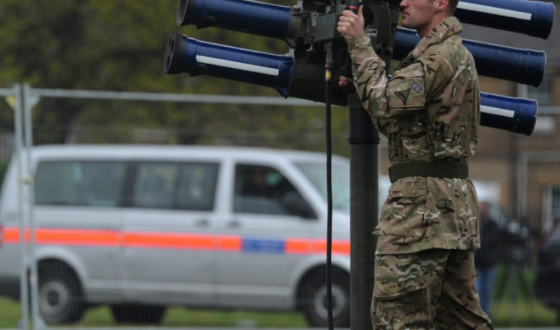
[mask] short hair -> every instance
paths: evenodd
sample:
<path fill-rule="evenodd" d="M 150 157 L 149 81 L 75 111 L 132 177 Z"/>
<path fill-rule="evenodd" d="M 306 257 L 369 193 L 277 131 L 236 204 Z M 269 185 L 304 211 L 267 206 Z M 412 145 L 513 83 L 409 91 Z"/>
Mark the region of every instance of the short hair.
<path fill-rule="evenodd" d="M 459 1 L 460 0 L 448 0 L 448 13 L 451 17 L 453 15 L 458 5 Z"/>

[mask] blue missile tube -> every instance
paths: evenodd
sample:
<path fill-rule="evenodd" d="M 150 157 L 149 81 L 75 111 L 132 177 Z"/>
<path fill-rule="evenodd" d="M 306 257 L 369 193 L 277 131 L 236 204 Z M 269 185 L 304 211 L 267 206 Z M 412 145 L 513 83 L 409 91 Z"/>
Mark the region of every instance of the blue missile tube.
<path fill-rule="evenodd" d="M 289 7 L 276 5 L 254 1 L 242 0 L 180 0 L 177 13 L 177 25 L 182 26 L 190 24 L 195 25 L 199 28 L 211 26 L 257 35 L 284 40 L 288 35 L 291 16 L 291 10 Z"/>
<path fill-rule="evenodd" d="M 188 73 L 192 76 L 205 75 L 275 88 L 284 97 L 288 97 L 295 64 L 293 58 L 289 56 L 275 55 L 254 51 L 202 42 L 179 33 L 174 33 L 168 41 L 164 63 L 164 71 L 169 74 Z M 530 100 L 506 97 L 492 94 L 481 93 L 481 125 L 527 135 L 531 134 L 535 125 L 537 109 L 536 101 Z M 313 100 L 314 95 L 309 95 L 308 99 Z"/>
<path fill-rule="evenodd" d="M 177 15 L 177 24 L 181 26 L 189 24 L 193 24 L 200 28 L 212 26 L 285 40 L 287 36 L 291 17 L 291 8 L 287 7 L 247 0 L 180 0 Z M 546 39 L 552 30 L 555 8 L 553 3 L 539 1 L 517 0 L 461 0 L 455 13 L 461 22 L 519 33 Z"/>
<path fill-rule="evenodd" d="M 507 80 L 538 87 L 542 81 L 546 64 L 546 53 L 543 51 L 536 51 L 532 50 L 515 48 L 468 40 L 463 39 L 463 44 L 472 54 L 474 58 L 478 74 L 490 77 Z M 402 60 L 416 46 L 420 39 L 416 32 L 412 30 L 402 28 L 398 28 L 396 34 L 395 39 L 393 59 Z"/>
<path fill-rule="evenodd" d="M 287 96 L 287 91 L 292 78 L 294 61 L 292 57 L 265 53 L 200 41 L 177 32 L 170 37 L 167 45 L 164 63 L 164 71 L 169 74 L 188 73 L 192 76 L 205 75 L 270 87 L 277 89 L 282 96 Z"/>
<path fill-rule="evenodd" d="M 555 9 L 554 4 L 549 2 L 520 0 L 461 0 L 455 12 L 455 16 L 463 23 L 471 24 L 509 31 L 521 33 L 531 36 L 547 39 L 551 31 L 553 24 Z"/>
<path fill-rule="evenodd" d="M 294 38 L 297 30 L 294 26 L 293 18 L 290 8 L 281 6 L 246 0 L 180 0 L 177 15 L 177 21 L 178 25 L 194 24 L 200 27 L 213 26 L 268 37 L 285 40 Z M 546 64 L 546 56 L 544 52 L 507 47 L 468 40 L 464 40 L 464 45 L 473 54 L 479 75 L 512 81 L 533 86 L 539 86 L 543 78 Z M 549 16 L 554 14 L 554 6 L 550 4 L 532 1 L 520 0 L 462 0 L 462 15 L 470 17 L 482 9 L 508 13 L 515 17 L 513 9 L 529 11 L 533 8 L 536 13 L 531 14 L 537 26 L 551 27 L 552 22 Z M 394 47 L 395 51 L 394 59 L 401 60 L 415 47 L 419 39 L 415 31 L 399 28 L 396 35 Z M 480 13 L 479 18 L 488 23 L 500 20 L 494 14 L 486 13 Z M 518 27 L 521 23 L 512 23 L 519 19 L 509 18 L 514 21 L 508 21 L 511 28 Z M 485 2 L 485 7 L 481 7 L 481 2 Z"/>
<path fill-rule="evenodd" d="M 483 126 L 506 130 L 512 132 L 523 134 L 528 136 L 532 134 L 536 123 L 538 106 L 535 100 L 507 97 L 493 94 L 481 93 L 481 125 Z"/>

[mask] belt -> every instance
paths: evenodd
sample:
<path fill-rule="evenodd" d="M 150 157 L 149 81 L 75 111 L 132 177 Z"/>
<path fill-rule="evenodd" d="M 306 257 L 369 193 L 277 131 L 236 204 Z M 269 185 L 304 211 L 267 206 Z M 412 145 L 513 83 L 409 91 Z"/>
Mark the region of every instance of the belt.
<path fill-rule="evenodd" d="M 389 167 L 389 175 L 391 184 L 401 178 L 418 176 L 423 177 L 459 178 L 468 178 L 469 174 L 468 163 L 464 162 L 440 162 L 418 161 L 410 161 L 412 162 L 396 163 Z"/>

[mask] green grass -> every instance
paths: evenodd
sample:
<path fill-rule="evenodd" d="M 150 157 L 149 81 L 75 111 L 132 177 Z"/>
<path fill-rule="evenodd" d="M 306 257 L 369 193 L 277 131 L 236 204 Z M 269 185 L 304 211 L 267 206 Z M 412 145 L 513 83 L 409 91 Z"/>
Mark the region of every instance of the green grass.
<path fill-rule="evenodd" d="M 11 300 L 0 298 L 0 328 L 13 328 L 17 325 L 18 319 L 19 321 L 21 315 L 21 311 L 19 303 L 16 303 Z"/>
<path fill-rule="evenodd" d="M 173 307 L 168 310 L 161 326 L 176 327 L 190 327 L 194 326 L 205 327 L 233 327 L 246 322 L 256 327 L 307 327 L 307 323 L 301 313 L 261 312 L 231 311 L 191 310 L 179 307 Z M 114 326 L 110 311 L 108 307 L 99 307 L 89 310 L 78 326 Z"/>
<path fill-rule="evenodd" d="M 256 327 L 303 328 L 309 326 L 301 313 L 261 312 L 191 310 L 179 307 L 173 307 L 168 310 L 164 319 L 162 326 L 173 327 L 233 327 L 246 323 Z M 534 300 L 526 301 L 519 299 L 513 302 L 504 297 L 504 300 L 494 303 L 494 323 L 496 327 L 514 327 L 514 317 L 517 317 L 517 327 L 551 327 L 556 325 L 556 316 L 555 312 Z M 89 309 L 80 322 L 75 326 L 88 327 L 105 327 L 115 326 L 108 307 L 103 306 Z M 14 328 L 20 317 L 20 307 L 18 303 L 5 299 L 0 299 L 0 328 Z"/>
<path fill-rule="evenodd" d="M 533 290 L 534 272 L 529 270 L 514 272 L 510 269 L 500 268 L 497 275 L 493 293 L 494 300 L 493 304 L 494 326 L 499 327 L 556 327 L 556 311 L 543 305 L 536 300 Z M 171 327 L 234 327 L 244 323 L 255 327 L 302 328 L 309 326 L 301 313 L 290 312 L 262 312 L 191 310 L 179 307 L 168 308 L 162 326 Z M 102 306 L 89 309 L 80 322 L 75 326 L 88 327 L 96 327 L 115 326 L 108 307 Z M 17 324 L 21 314 L 19 304 L 11 300 L 0 298 L 0 328 L 14 328 Z M 516 288 L 515 295 L 512 295 L 512 287 Z M 517 273 L 517 278 L 511 275 Z"/>
<path fill-rule="evenodd" d="M 248 324 L 255 327 L 278 327 L 283 328 L 298 327 L 300 328 L 307 327 L 307 322 L 301 313 L 289 312 L 258 312 L 236 311 L 221 311 L 191 310 L 179 307 L 169 308 L 163 321 L 162 326 L 171 327 L 234 327 L 240 324 Z M 74 326 L 87 327 L 95 327 L 116 326 L 113 322 L 109 308 L 105 306 L 88 309 L 81 321 Z M 21 313 L 19 304 L 11 300 L 0 298 L 0 328 L 15 328 L 20 317 Z"/>
<path fill-rule="evenodd" d="M 515 302 L 503 301 L 494 305 L 493 311 L 494 315 L 494 327 L 512 327 L 516 326 L 521 327 L 552 327 L 556 325 L 556 313 L 552 310 L 541 304 L 537 300 L 523 301 L 519 300 Z"/>
<path fill-rule="evenodd" d="M 556 326 L 557 322 L 557 318 L 556 311 L 543 305 L 535 298 L 534 287 L 534 282 L 536 275 L 534 270 L 530 269 L 505 268 L 502 264 L 498 269 L 492 294 L 493 298 L 493 305 L 494 325 L 498 327 L 547 327 Z M 511 290 L 515 287 L 515 291 Z"/>

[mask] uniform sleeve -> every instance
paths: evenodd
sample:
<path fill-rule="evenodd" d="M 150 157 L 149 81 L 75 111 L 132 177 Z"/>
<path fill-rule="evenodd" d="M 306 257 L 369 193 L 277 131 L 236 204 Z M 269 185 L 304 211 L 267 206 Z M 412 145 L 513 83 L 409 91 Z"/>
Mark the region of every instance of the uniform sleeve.
<path fill-rule="evenodd" d="M 415 62 L 396 72 L 390 80 L 386 77 L 385 62 L 373 51 L 369 38 L 365 36 L 359 36 L 347 40 L 353 63 L 354 84 L 365 108 L 373 119 L 388 119 L 411 114 L 411 112 L 424 109 L 426 102 L 426 88 L 423 62 Z"/>

